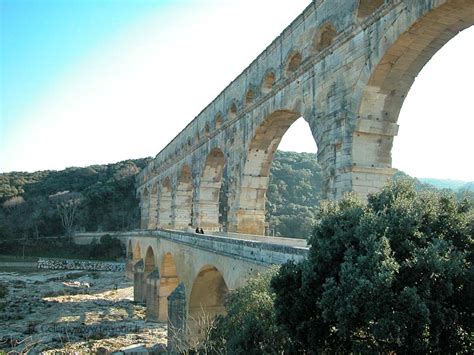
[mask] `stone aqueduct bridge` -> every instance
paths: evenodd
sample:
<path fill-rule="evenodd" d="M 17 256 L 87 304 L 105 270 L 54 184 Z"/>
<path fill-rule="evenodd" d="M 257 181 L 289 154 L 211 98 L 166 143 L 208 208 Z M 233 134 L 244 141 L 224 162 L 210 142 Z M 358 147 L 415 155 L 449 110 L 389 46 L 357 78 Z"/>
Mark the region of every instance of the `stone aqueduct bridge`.
<path fill-rule="evenodd" d="M 392 174 L 391 153 L 393 139 L 398 130 L 397 121 L 402 104 L 417 74 L 434 53 L 460 31 L 474 24 L 474 0 L 314 0 L 269 46 L 157 155 L 138 177 L 138 194 L 141 200 L 142 228 L 153 229 L 157 227 L 183 229 L 189 224 L 202 226 L 206 231 L 219 230 L 219 197 L 226 208 L 222 218 L 228 231 L 263 235 L 265 223 L 265 197 L 273 156 L 283 135 L 292 123 L 301 116 L 308 122 L 318 148 L 318 160 L 324 175 L 324 195 L 330 199 L 338 199 L 344 192 L 351 191 L 364 196 L 381 188 Z"/>
<path fill-rule="evenodd" d="M 146 320 L 157 321 L 170 321 L 175 327 L 179 322 L 171 314 L 174 310 L 190 320 L 180 325 L 184 330 L 186 326 L 195 334 L 196 326 L 193 321 L 198 320 L 204 314 L 211 317 L 224 311 L 224 298 L 228 291 L 242 286 L 248 278 L 276 264 L 281 264 L 289 260 L 299 261 L 306 257 L 308 251 L 305 240 L 236 234 L 216 235 L 205 235 L 172 230 L 145 230 L 117 233 L 111 233 L 127 246 L 127 263 L 126 270 L 127 276 L 134 279 L 134 300 L 146 304 Z M 94 239 L 100 238 L 104 233 L 84 233 L 75 236 L 75 241 L 82 244 L 88 244 Z M 172 292 L 177 290 L 179 284 L 180 298 L 179 306 L 168 304 L 168 298 Z"/>
<path fill-rule="evenodd" d="M 222 311 L 222 298 L 228 289 L 239 287 L 252 273 L 289 259 L 298 259 L 304 256 L 304 250 L 294 246 L 268 244 L 270 238 L 254 241 L 214 236 L 199 236 L 181 231 L 190 225 L 203 227 L 206 232 L 219 231 L 223 222 L 228 232 L 264 235 L 265 217 L 265 198 L 273 156 L 284 133 L 295 120 L 302 116 L 308 123 L 318 147 L 318 160 L 324 175 L 324 195 L 330 199 L 337 199 L 345 192 L 352 191 L 364 197 L 369 193 L 376 191 L 392 176 L 391 153 L 393 139 L 398 130 L 397 121 L 402 104 L 416 76 L 425 64 L 440 48 L 460 31 L 474 24 L 474 0 L 315 0 L 212 102 L 173 139 L 139 175 L 137 179 L 143 231 L 129 233 L 126 237 L 129 260 L 129 272 L 134 269 L 135 297 L 139 300 L 146 300 L 149 317 L 163 320 L 173 317 L 174 308 L 177 313 L 175 322 L 201 310 L 214 315 Z M 171 300 L 182 299 L 176 308 L 166 306 L 168 294 Z"/>

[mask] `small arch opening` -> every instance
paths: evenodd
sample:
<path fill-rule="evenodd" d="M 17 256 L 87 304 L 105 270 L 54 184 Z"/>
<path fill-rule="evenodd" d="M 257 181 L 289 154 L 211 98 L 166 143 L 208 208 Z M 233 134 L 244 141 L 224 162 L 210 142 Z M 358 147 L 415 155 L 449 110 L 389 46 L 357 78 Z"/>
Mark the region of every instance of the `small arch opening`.
<path fill-rule="evenodd" d="M 286 73 L 287 75 L 291 75 L 293 73 L 298 69 L 302 62 L 302 55 L 298 52 L 294 52 L 290 57 L 287 64 Z"/>
<path fill-rule="evenodd" d="M 237 116 L 237 106 L 235 102 L 233 102 L 230 107 L 228 115 L 230 120 L 232 120 L 236 118 Z"/>
<path fill-rule="evenodd" d="M 245 106 L 247 107 L 251 106 L 254 102 L 255 94 L 254 92 L 250 87 L 247 91 L 245 98 Z"/>
<path fill-rule="evenodd" d="M 216 115 L 215 122 L 215 127 L 216 129 L 220 129 L 222 127 L 223 121 L 222 115 L 220 113 Z"/>
<path fill-rule="evenodd" d="M 276 81 L 276 78 L 275 73 L 270 71 L 265 76 L 262 85 L 262 92 L 265 94 L 269 93 L 273 88 Z"/>
<path fill-rule="evenodd" d="M 357 11 L 357 17 L 360 19 L 367 17 L 373 13 L 380 7 L 384 4 L 384 0 L 359 0 L 359 3 Z"/>
<path fill-rule="evenodd" d="M 330 46 L 333 42 L 333 41 L 337 34 L 337 32 L 333 25 L 331 23 L 327 23 L 322 27 L 316 35 L 314 41 L 314 46 L 316 51 L 320 51 Z"/>

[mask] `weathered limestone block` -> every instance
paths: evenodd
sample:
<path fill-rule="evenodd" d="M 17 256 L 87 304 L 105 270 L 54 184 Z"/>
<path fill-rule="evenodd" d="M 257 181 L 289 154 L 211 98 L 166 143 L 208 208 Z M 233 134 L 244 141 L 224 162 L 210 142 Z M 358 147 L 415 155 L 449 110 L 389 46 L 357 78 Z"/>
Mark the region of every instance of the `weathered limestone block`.
<path fill-rule="evenodd" d="M 159 321 L 159 307 L 160 299 L 159 301 L 160 281 L 160 273 L 157 268 L 150 273 L 149 273 L 146 279 L 146 320 L 149 321 L 155 322 Z"/>
<path fill-rule="evenodd" d="M 144 270 L 145 266 L 144 261 L 145 260 L 141 259 L 135 263 L 133 270 L 134 274 L 134 301 L 136 302 L 143 303 L 145 302 L 145 298 L 144 289 L 145 283 L 144 276 L 145 278 Z"/>
<path fill-rule="evenodd" d="M 186 295 L 184 283 L 180 283 L 170 295 L 168 298 L 168 313 L 169 317 L 168 322 L 168 351 L 171 353 L 182 353 L 186 347 L 187 333 L 187 324 Z"/>

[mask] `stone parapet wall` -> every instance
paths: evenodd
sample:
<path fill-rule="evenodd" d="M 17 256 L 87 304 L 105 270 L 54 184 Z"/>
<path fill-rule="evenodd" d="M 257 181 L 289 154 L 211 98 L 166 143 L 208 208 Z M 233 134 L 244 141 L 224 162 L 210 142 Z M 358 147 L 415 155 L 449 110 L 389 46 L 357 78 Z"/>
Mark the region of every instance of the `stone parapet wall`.
<path fill-rule="evenodd" d="M 63 270 L 80 270 L 103 271 L 113 271 L 113 272 L 125 270 L 125 263 L 121 262 L 109 262 L 86 260 L 60 259 L 40 258 L 37 263 L 37 268 L 40 269 Z"/>
<path fill-rule="evenodd" d="M 225 237 L 205 235 L 174 231 L 157 231 L 152 234 L 157 234 L 161 237 L 180 243 L 191 245 L 194 247 L 237 258 L 270 265 L 275 264 L 282 264 L 289 260 L 299 261 L 307 257 L 308 248 L 297 247 L 278 244 L 272 244 L 259 241 L 255 241 Z"/>

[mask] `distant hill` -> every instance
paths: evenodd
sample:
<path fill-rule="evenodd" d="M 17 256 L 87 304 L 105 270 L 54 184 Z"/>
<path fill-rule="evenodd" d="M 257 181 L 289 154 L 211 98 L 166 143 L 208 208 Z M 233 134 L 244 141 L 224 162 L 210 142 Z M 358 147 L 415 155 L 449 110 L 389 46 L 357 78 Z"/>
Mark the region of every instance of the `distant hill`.
<path fill-rule="evenodd" d="M 135 195 L 135 177 L 148 163 L 151 159 L 143 159 L 129 160 L 107 165 L 95 165 L 83 168 L 72 167 L 61 171 L 15 172 L 0 174 L 0 239 L 63 235 L 65 227 L 59 208 L 63 206 L 77 204 L 76 219 L 76 229 L 88 231 L 112 231 L 133 229 L 137 227 L 139 222 L 138 201 Z"/>
<path fill-rule="evenodd" d="M 429 184 L 439 189 L 450 189 L 457 192 L 461 190 L 466 191 L 474 191 L 474 181 L 469 182 L 458 180 L 443 179 L 427 178 L 418 178 L 421 182 Z"/>
<path fill-rule="evenodd" d="M 70 168 L 60 171 L 41 171 L 32 173 L 16 172 L 0 174 L 0 239 L 62 235 L 65 229 L 58 212 L 58 205 L 78 201 L 76 230 L 91 231 L 108 231 L 127 230 L 137 228 L 139 223 L 139 202 L 135 195 L 135 177 L 148 163 L 152 158 L 145 158 L 104 165 L 96 165 L 83 168 Z M 323 181 L 320 168 L 315 154 L 277 151 L 272 164 L 266 204 L 266 216 L 270 235 L 292 237 L 308 237 L 317 219 Z M 460 197 L 465 196 L 474 198 L 474 182 L 455 181 L 432 179 L 414 179 L 399 170 L 394 178 L 412 179 L 418 189 L 431 190 L 437 188 L 447 188 L 456 189 L 455 193 Z"/>

